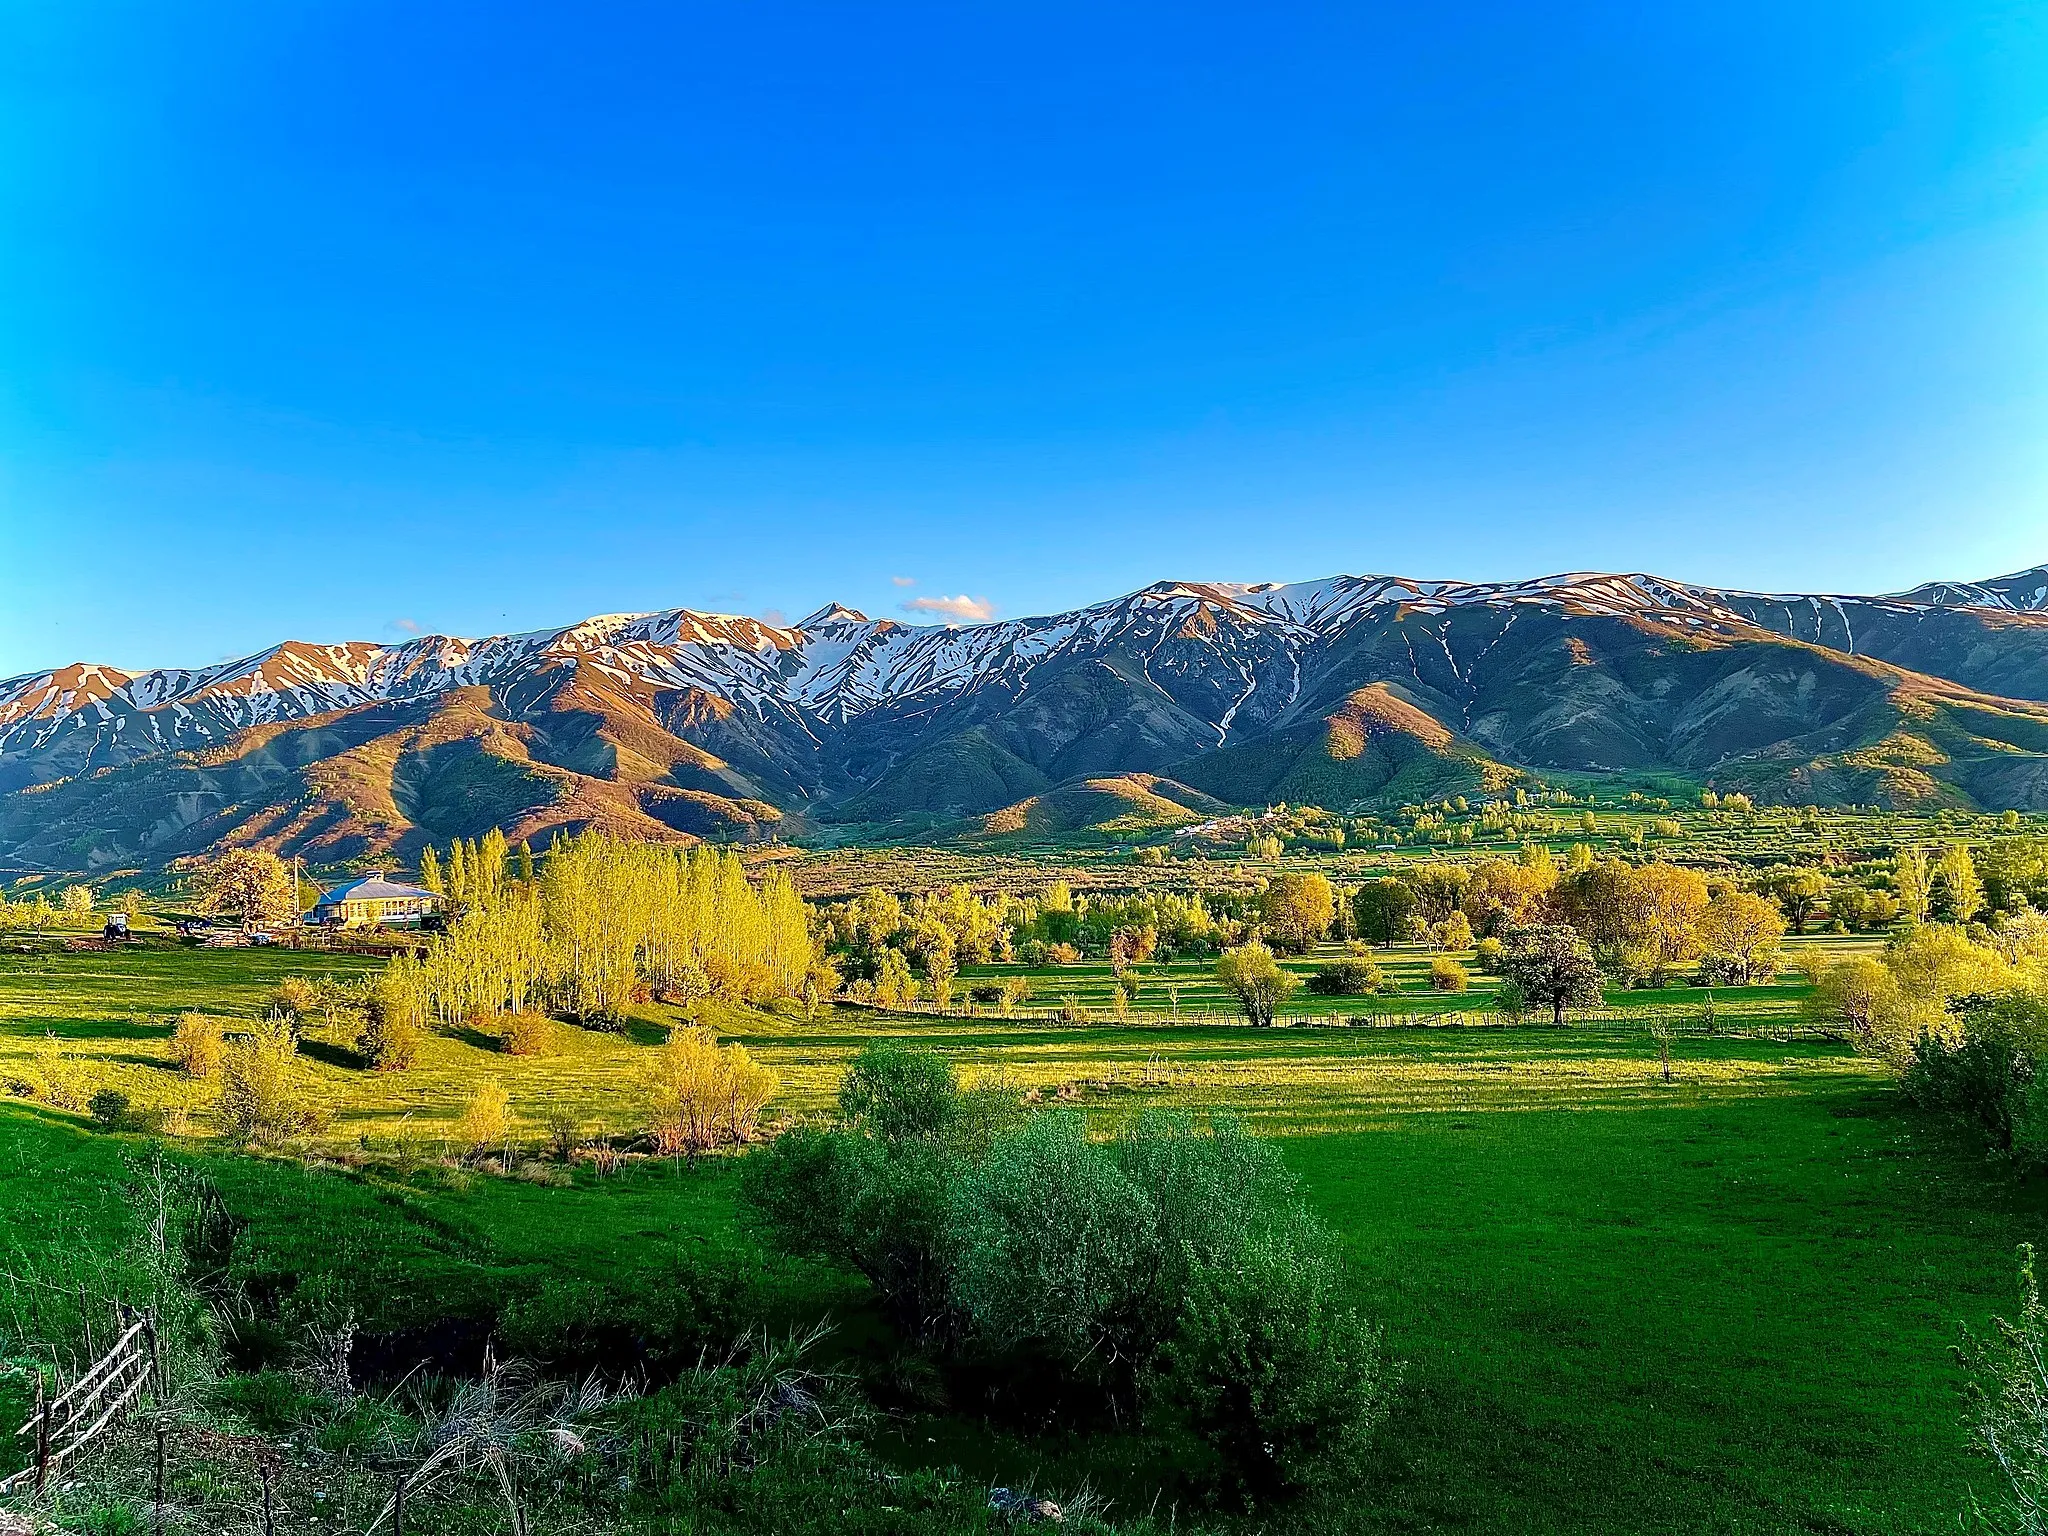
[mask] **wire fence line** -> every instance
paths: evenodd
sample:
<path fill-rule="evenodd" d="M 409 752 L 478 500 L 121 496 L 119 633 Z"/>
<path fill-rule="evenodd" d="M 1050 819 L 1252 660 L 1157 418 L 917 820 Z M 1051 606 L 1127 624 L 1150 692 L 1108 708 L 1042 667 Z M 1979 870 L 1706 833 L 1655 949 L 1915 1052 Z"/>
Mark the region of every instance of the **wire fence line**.
<path fill-rule="evenodd" d="M 1649 1035 L 1775 1040 L 1844 1038 L 1839 1028 L 1788 1014 L 1764 1015 L 1699 1004 L 1606 1005 L 1569 1010 L 1560 1029 L 1546 1009 L 1517 1013 L 1485 1008 L 1294 1010 L 1276 1014 L 1270 1025 L 1254 1025 L 1240 1012 L 1224 1007 L 1169 1010 L 1068 1005 L 1046 1008 L 959 1005 L 946 1007 L 924 1001 L 888 1007 L 873 1003 L 844 1001 L 840 1004 L 883 1015 L 1052 1027 L 1095 1027 L 1166 1028 L 1196 1026 L 1335 1029 L 1532 1030 L 1565 1033 L 1584 1028 L 1627 1029 Z"/>

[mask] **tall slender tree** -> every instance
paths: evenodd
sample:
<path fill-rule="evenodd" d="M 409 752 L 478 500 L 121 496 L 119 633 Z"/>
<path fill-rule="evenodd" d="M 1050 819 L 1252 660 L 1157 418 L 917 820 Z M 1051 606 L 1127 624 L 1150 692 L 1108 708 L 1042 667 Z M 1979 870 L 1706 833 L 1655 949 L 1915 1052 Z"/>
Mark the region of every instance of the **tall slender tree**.
<path fill-rule="evenodd" d="M 1915 923 L 1926 922 L 1930 901 L 1930 875 L 1925 850 L 1916 845 L 1895 849 L 1892 864 L 1893 887 L 1901 908 Z"/>

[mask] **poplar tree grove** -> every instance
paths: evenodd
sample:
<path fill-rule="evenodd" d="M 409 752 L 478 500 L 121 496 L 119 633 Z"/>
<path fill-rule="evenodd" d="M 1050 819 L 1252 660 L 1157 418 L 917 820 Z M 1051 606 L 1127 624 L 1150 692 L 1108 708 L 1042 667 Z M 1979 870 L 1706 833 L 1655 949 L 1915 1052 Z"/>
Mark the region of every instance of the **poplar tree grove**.
<path fill-rule="evenodd" d="M 477 844 L 454 846 L 444 868 L 457 916 L 420 959 L 399 956 L 380 977 L 379 998 L 390 1017 L 410 1023 L 472 1021 L 539 1008 L 593 1022 L 615 1021 L 630 1002 L 652 996 L 681 1004 L 707 997 L 758 1003 L 801 995 L 821 964 L 805 904 L 785 874 L 772 869 L 757 886 L 736 854 L 706 845 L 687 850 L 590 833 L 556 840 L 531 880 L 508 876 L 506 842 L 494 832 Z"/>

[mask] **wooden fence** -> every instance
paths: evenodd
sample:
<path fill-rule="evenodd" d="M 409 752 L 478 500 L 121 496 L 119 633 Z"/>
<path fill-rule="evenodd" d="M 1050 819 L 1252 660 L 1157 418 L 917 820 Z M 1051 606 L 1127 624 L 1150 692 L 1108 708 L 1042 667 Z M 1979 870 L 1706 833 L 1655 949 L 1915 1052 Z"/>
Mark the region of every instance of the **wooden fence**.
<path fill-rule="evenodd" d="M 112 1425 L 121 1411 L 161 1372 L 155 1319 L 149 1314 L 133 1315 L 123 1310 L 123 1321 L 129 1324 L 109 1352 L 60 1394 L 51 1398 L 38 1377 L 35 1408 L 29 1419 L 16 1430 L 16 1438 L 33 1441 L 29 1466 L 0 1483 L 0 1498 L 29 1488 L 40 1494 L 63 1464 Z"/>

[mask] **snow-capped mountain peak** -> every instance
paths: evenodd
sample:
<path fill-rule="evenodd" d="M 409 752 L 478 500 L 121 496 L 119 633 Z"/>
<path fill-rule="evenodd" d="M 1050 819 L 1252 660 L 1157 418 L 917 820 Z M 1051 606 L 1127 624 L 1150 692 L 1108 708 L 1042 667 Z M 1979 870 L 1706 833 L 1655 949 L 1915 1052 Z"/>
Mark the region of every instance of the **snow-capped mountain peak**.
<path fill-rule="evenodd" d="M 0 681 L 0 759 L 75 739 L 80 746 L 51 760 L 79 765 L 215 744 L 242 728 L 378 703 L 412 700 L 561 667 L 584 667 L 632 687 L 703 694 L 761 718 L 787 715 L 815 735 L 882 708 L 904 709 L 989 686 L 1026 694 L 1037 669 L 1054 657 L 1091 654 L 1115 646 L 1158 661 L 1169 645 L 1207 647 L 1226 686 L 1243 692 L 1233 711 L 1280 685 L 1258 681 L 1267 667 L 1290 666 L 1298 679 L 1302 657 L 1363 620 L 1395 614 L 1432 615 L 1463 607 L 1539 606 L 1587 617 L 1649 617 L 1690 625 L 1755 625 L 1763 608 L 1825 605 L 1853 648 L 1847 605 L 2048 612 L 2048 566 L 1981 583 L 1933 584 L 1883 599 L 1775 597 L 1695 586 L 1643 573 L 1566 572 L 1517 582 L 1478 583 L 1369 574 L 1250 584 L 1173 580 L 1067 613 L 964 625 L 909 625 L 831 603 L 791 625 L 685 608 L 594 616 L 563 627 L 475 639 L 427 634 L 397 644 L 285 642 L 238 661 L 138 672 L 82 663 Z"/>

